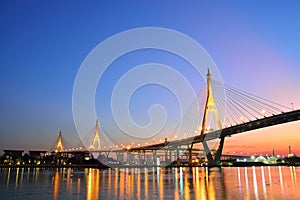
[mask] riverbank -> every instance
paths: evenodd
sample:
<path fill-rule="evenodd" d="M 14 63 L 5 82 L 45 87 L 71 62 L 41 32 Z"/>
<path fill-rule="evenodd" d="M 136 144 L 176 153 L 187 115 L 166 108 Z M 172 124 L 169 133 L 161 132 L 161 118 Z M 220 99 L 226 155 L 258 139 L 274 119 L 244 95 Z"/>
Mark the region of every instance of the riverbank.
<path fill-rule="evenodd" d="M 210 166 L 204 165 L 198 166 L 192 165 L 194 166 L 184 165 L 178 165 L 180 166 L 172 165 L 167 166 L 149 165 L 108 165 L 110 166 L 100 163 L 102 164 L 84 164 L 64 165 L 0 165 L 0 168 L 41 168 L 46 169 L 65 168 L 77 169 L 90 168 L 100 169 L 117 168 L 151 168 L 155 167 L 166 168 L 170 168 L 191 167 L 189 168 L 198 167 L 204 167 L 202 168 L 211 167 L 238 167 L 269 166 L 293 166 L 297 167 L 300 166 L 300 165 L 296 164 L 293 165 L 284 163 L 276 164 L 267 164 L 259 162 L 235 162 L 237 163 L 228 164 L 224 164 L 216 166 Z"/>

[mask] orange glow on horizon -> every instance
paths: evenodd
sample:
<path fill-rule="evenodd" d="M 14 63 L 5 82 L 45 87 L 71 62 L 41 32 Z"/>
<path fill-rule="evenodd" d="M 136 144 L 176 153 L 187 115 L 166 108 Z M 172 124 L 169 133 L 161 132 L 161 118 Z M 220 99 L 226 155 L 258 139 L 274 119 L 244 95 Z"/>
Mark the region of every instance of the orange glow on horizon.
<path fill-rule="evenodd" d="M 271 155 L 274 148 L 274 150 L 276 155 L 287 156 L 288 154 L 288 146 L 292 146 L 292 152 L 299 156 L 300 156 L 300 122 L 291 122 L 291 123 L 279 125 L 267 128 L 260 129 L 239 134 L 226 138 L 223 151 L 223 154 L 233 154 L 234 151 L 238 155 L 240 152 L 252 154 L 267 154 Z"/>

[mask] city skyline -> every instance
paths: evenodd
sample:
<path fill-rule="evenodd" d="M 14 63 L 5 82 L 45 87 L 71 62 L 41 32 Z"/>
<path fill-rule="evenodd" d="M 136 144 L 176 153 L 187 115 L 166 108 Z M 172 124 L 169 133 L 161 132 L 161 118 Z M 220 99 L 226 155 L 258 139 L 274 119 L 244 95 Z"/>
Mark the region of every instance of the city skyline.
<path fill-rule="evenodd" d="M 215 62 L 225 83 L 295 109 L 300 109 L 299 78 L 300 26 L 298 25 L 300 4 L 296 1 L 286 4 L 279 2 L 244 2 L 209 4 L 201 2 L 188 4 L 175 4 L 170 7 L 170 2 L 154 2 L 150 4 L 136 2 L 120 4 L 98 3 L 86 5 L 78 2 L 66 3 L 43 3 L 32 1 L 28 2 L 1 2 L 0 20 L 1 24 L 1 57 L 0 64 L 2 72 L 1 77 L 1 93 L 0 104 L 1 110 L 0 149 L 50 149 L 54 144 L 61 129 L 70 143 L 76 145 L 80 142 L 74 125 L 72 113 L 72 91 L 77 72 L 84 59 L 95 46 L 109 37 L 120 32 L 139 27 L 162 27 L 179 31 L 191 37 L 203 46 Z M 257 152 L 257 148 L 262 152 L 271 153 L 273 149 L 280 154 L 287 154 L 288 146 L 291 145 L 296 154 L 300 154 L 300 142 L 299 138 L 300 122 L 290 123 L 236 135 L 226 140 L 223 152 Z M 159 52 L 136 52 L 118 60 L 107 72 L 107 78 L 97 87 L 96 100 L 97 114 L 100 119 L 107 115 L 107 100 L 118 77 L 135 65 L 154 60 L 168 63 L 190 78 L 193 87 L 199 90 L 201 78 L 192 76 L 193 70 L 179 69 L 186 64 L 170 55 Z M 141 102 L 150 105 L 161 99 L 141 98 L 137 92 L 135 100 L 138 106 L 133 108 L 133 117 L 143 125 L 148 119 L 144 115 L 148 108 L 141 106 Z M 159 88 L 145 88 L 143 95 L 158 89 L 158 93 L 172 102 L 173 96 L 169 97 Z M 109 123 L 104 123 L 104 127 L 108 135 L 110 131 Z"/>

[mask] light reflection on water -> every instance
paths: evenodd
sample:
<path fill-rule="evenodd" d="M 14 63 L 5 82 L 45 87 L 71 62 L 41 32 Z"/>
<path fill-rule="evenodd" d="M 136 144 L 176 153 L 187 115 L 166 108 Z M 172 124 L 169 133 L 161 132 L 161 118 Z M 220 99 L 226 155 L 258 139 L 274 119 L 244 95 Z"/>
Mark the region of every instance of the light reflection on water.
<path fill-rule="evenodd" d="M 280 167 L 248 167 L 213 169 L 209 171 L 205 168 L 170 168 L 172 169 L 159 168 L 155 171 L 146 168 L 112 169 L 105 170 L 93 169 L 76 170 L 70 169 L 55 169 L 51 170 L 26 168 L 8 168 L 0 169 L 0 199 L 76 199 L 86 199 L 90 200 L 97 199 L 186 199 L 293 199 L 300 199 L 300 194 L 297 190 L 299 186 L 300 167 Z"/>

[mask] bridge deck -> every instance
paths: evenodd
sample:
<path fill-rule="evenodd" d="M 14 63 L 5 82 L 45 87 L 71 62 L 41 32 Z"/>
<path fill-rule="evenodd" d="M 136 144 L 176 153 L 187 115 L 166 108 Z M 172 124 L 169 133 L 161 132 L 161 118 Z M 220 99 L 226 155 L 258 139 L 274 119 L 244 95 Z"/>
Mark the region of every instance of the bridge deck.
<path fill-rule="evenodd" d="M 165 149 L 169 149 L 184 145 L 188 145 L 203 142 L 204 140 L 207 141 L 219 138 L 226 137 L 236 134 L 253 130 L 267 127 L 277 125 L 294 121 L 300 120 L 300 109 L 275 115 L 251 121 L 225 128 L 221 130 L 214 131 L 203 135 L 200 135 L 183 139 L 177 140 L 161 143 L 157 143 L 157 144 L 138 147 L 130 148 L 132 149 L 126 150 L 132 152 L 137 151 L 158 150 Z"/>

